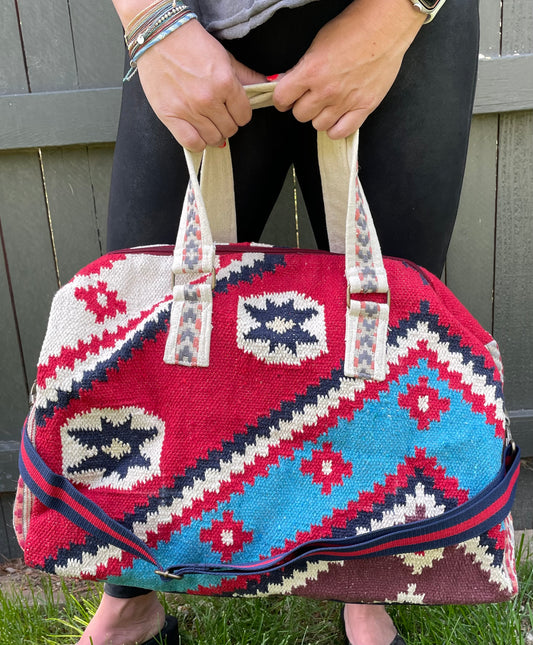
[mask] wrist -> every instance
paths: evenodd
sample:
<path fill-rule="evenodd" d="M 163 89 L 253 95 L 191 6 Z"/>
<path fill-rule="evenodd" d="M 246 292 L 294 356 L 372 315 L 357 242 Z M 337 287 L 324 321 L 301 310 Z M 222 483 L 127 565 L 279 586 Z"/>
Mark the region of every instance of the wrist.
<path fill-rule="evenodd" d="M 119 17 L 124 28 L 125 29 L 138 14 L 150 6 L 154 0 L 112 0 L 115 10 Z"/>
<path fill-rule="evenodd" d="M 424 24 L 431 22 L 444 4 L 445 0 L 410 0 L 413 5 L 414 9 L 418 11 L 424 15 L 425 19 Z"/>
<path fill-rule="evenodd" d="M 406 42 L 408 47 L 424 23 L 426 16 L 415 9 L 411 0 L 354 0 L 343 13 L 353 14 L 354 22 L 363 25 L 368 34 L 373 33 L 383 41 L 396 42 Z"/>
<path fill-rule="evenodd" d="M 156 0 L 152 4 L 140 11 L 125 27 L 125 40 L 130 58 L 130 69 L 123 80 L 130 80 L 136 72 L 138 60 L 151 48 L 182 27 L 188 22 L 198 17 L 180 0 Z"/>

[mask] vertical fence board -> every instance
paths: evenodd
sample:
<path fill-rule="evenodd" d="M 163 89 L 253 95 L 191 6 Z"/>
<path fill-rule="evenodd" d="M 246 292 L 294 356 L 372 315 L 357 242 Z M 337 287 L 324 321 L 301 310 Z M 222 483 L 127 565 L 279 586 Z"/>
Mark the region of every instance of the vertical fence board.
<path fill-rule="evenodd" d="M 94 200 L 95 215 L 99 233 L 100 248 L 104 253 L 107 248 L 106 242 L 107 230 L 107 217 L 113 156 L 114 146 L 108 145 L 106 146 L 92 146 L 88 148 L 90 173 Z"/>
<path fill-rule="evenodd" d="M 495 202 L 494 193 L 496 186 L 498 115 L 475 117 L 472 124 L 465 175 L 456 224 L 447 257 L 446 270 L 446 283 L 486 329 L 492 330 L 493 324 L 492 301 L 493 295 Z M 480 56 L 498 56 L 500 48 L 500 32 L 501 10 L 500 1 L 490 0 L 480 3 Z"/>
<path fill-rule="evenodd" d="M 12 491 L 16 490 L 16 486 L 19 474 L 18 464 L 18 460 L 20 448 L 20 441 L 9 440 L 0 442 L 0 493 Z M 29 410 L 27 405 L 25 413 L 22 415 L 17 424 L 13 429 L 19 438 L 25 415 Z"/>
<path fill-rule="evenodd" d="M 0 155 L 0 191 L 2 206 L 0 214 L 7 256 L 27 375 L 31 385 L 35 375 L 35 368 L 43 339 L 51 300 L 57 288 L 57 282 L 39 161 L 38 154 L 34 152 L 19 152 Z"/>
<path fill-rule="evenodd" d="M 101 255 L 101 250 L 94 204 L 94 198 L 89 167 L 87 148 L 49 148 L 42 151 L 43 170 L 49 207 L 60 281 L 63 285 L 81 268 Z"/>
<path fill-rule="evenodd" d="M 2 55 L 0 79 L 0 94 L 6 94 L 25 93 L 28 89 L 22 48 L 20 37 L 16 8 L 14 2 L 0 2 L 0 41 L 2 44 Z"/>
<path fill-rule="evenodd" d="M 502 19 L 502 55 L 511 55 L 519 53 L 531 53 L 533 50 L 533 2 L 530 0 L 506 0 L 503 4 Z"/>
<path fill-rule="evenodd" d="M 21 556 L 21 550 L 15 538 L 14 532 L 11 528 L 12 523 L 13 507 L 15 495 L 11 494 L 0 494 L 0 553 L 6 557 L 11 558 L 16 558 Z M 2 522 L 4 525 L 4 529 L 2 532 Z"/>
<path fill-rule="evenodd" d="M 11 440 L 17 435 L 17 431 L 21 426 L 27 407 L 27 397 L 28 393 L 20 350 L 7 275 L 5 268 L 5 260 L 3 250 L 0 246 L 0 315 L 1 323 L 0 346 L 1 365 L 0 374 L 0 395 L 1 399 L 0 406 L 0 442 Z"/>
<path fill-rule="evenodd" d="M 533 293 L 532 285 L 533 263 L 533 111 L 500 116 L 500 151 L 498 181 L 498 203 L 495 296 L 495 336 L 500 344 L 506 369 L 506 386 L 507 404 L 511 409 L 530 408 L 533 389 Z"/>
<path fill-rule="evenodd" d="M 76 63 L 72 38 L 68 5 L 67 0 L 47 0 L 43 2 L 32 0 L 18 0 L 22 31 L 30 82 L 31 92 L 43 91 L 64 90 L 77 87 Z"/>
<path fill-rule="evenodd" d="M 75 47 L 79 82 L 81 88 L 116 87 L 121 85 L 123 75 L 124 47 L 121 24 L 111 2 L 107 0 L 92 0 L 88 3 L 84 0 L 70 0 L 70 8 L 72 24 L 72 30 Z M 95 46 L 95 34 L 98 34 L 98 46 Z"/>
<path fill-rule="evenodd" d="M 482 115 L 474 118 L 472 123 L 465 174 L 457 219 L 447 257 L 446 268 L 446 283 L 487 330 L 493 329 L 494 230 L 496 212 L 494 192 L 496 187 L 498 115 Z M 498 0 L 480 1 L 480 57 L 493 57 L 499 55 L 500 43 L 501 6 Z"/>
<path fill-rule="evenodd" d="M 499 55 L 500 51 L 500 34 L 501 12 L 501 5 L 499 0 L 481 0 L 479 9 L 480 15 L 481 30 L 480 35 L 480 51 L 483 56 L 493 57 Z"/>
<path fill-rule="evenodd" d="M 446 280 L 447 284 L 462 302 L 487 330 L 492 330 L 493 323 L 492 316 L 494 249 L 495 204 L 497 153 L 498 116 L 478 116 L 473 120 L 467 161 L 467 165 L 457 220 L 447 258 Z"/>
<path fill-rule="evenodd" d="M 506 368 L 506 392 L 508 406 L 513 409 L 532 408 L 533 376 L 533 290 L 531 286 L 533 271 L 533 111 L 500 115 L 497 221 L 496 270 L 495 289 L 495 333 L 500 343 Z M 533 2 L 529 0 L 504 0 L 502 14 L 502 55 L 512 55 L 533 52 Z"/>

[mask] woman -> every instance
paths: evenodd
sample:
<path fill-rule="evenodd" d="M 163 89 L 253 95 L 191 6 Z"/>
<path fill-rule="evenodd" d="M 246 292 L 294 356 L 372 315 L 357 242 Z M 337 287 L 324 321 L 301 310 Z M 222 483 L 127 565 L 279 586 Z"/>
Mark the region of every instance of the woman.
<path fill-rule="evenodd" d="M 428 15 L 416 10 L 415 0 L 259 0 L 195 0 L 188 5 L 198 15 L 146 50 L 138 60 L 138 74 L 125 84 L 114 162 L 108 229 L 108 249 L 155 243 L 173 243 L 188 176 L 180 145 L 193 150 L 222 145 L 231 136 L 239 240 L 258 240 L 292 162 L 295 167 L 319 248 L 328 248 L 316 153 L 316 130 L 325 130 L 331 138 L 343 138 L 360 128 L 360 173 L 384 253 L 408 258 L 437 274 L 441 274 L 457 210 L 464 169 L 477 66 L 478 28 L 477 0 L 448 0 L 439 12 L 434 21 L 423 27 Z M 161 629 L 169 644 L 178 642 L 176 623 L 166 617 L 154 591 L 106 585 L 102 603 L 78 644 L 93 645 L 148 643 Z M 403 642 L 382 605 L 346 605 L 344 612 L 347 641 L 353 645 L 399 645 Z M 251 122 L 251 111 L 242 86 L 267 80 L 279 80 L 274 96 L 275 108 L 260 110 Z M 150 4 L 146 0 L 113 0 L 124 27 Z"/>

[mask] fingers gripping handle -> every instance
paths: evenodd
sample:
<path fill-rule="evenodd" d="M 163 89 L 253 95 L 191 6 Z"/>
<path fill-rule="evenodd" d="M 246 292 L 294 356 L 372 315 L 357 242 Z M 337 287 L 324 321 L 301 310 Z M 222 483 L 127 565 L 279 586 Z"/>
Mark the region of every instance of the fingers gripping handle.
<path fill-rule="evenodd" d="M 330 140 L 325 133 L 318 133 L 318 151 L 331 250 L 345 252 L 347 282 L 349 298 L 346 320 L 345 376 L 384 380 L 386 369 L 386 340 L 389 310 L 388 305 L 351 298 L 352 293 L 388 293 L 387 278 L 376 233 L 365 196 L 360 185 L 357 170 L 358 133 L 341 141 Z M 210 148 L 202 156 L 185 151 L 190 178 L 179 227 L 172 267 L 175 277 L 170 327 L 164 358 L 165 362 L 193 366 L 208 366 L 212 308 L 212 279 L 215 269 L 215 250 L 211 231 L 215 230 L 218 241 L 235 241 L 236 234 L 234 193 L 230 151 L 228 146 L 222 149 Z M 271 106 L 275 83 L 266 83 L 245 88 L 253 108 Z M 198 180 L 198 170 L 202 164 L 202 186 Z M 344 293 L 338 296 L 344 301 Z M 208 221 L 208 212 L 213 219 Z"/>

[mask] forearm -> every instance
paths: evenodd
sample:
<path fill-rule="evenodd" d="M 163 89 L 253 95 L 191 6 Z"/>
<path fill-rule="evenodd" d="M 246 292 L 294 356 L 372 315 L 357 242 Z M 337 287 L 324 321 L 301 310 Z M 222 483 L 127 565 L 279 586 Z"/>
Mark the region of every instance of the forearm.
<path fill-rule="evenodd" d="M 372 46 L 377 50 L 382 43 L 398 43 L 398 46 L 406 51 L 425 21 L 425 15 L 416 10 L 410 0 L 354 0 L 338 17 L 345 23 L 345 27 L 348 31 L 352 27 L 358 31 L 368 35 Z"/>
<path fill-rule="evenodd" d="M 354 19 L 363 20 L 366 26 L 384 37 L 389 36 L 401 35 L 413 38 L 424 23 L 425 15 L 416 10 L 410 0 L 355 0 L 339 15 L 353 15 Z"/>
<path fill-rule="evenodd" d="M 230 56 L 221 43 L 207 32 L 192 13 L 185 11 L 185 17 L 179 7 L 175 11 L 170 2 L 154 2 L 150 0 L 112 0 L 125 29 L 132 66 L 125 80 L 129 80 L 137 70 L 145 94 L 155 113 L 183 146 L 192 150 L 201 150 L 207 145 L 218 145 L 226 138 L 233 135 L 239 127 L 247 123 L 251 116 L 251 108 L 242 85 L 264 80 L 263 76 L 244 66 Z"/>

